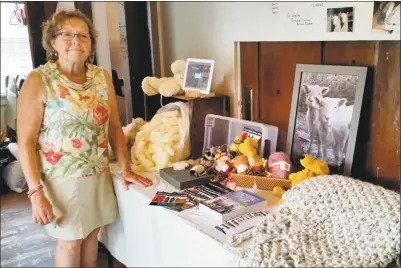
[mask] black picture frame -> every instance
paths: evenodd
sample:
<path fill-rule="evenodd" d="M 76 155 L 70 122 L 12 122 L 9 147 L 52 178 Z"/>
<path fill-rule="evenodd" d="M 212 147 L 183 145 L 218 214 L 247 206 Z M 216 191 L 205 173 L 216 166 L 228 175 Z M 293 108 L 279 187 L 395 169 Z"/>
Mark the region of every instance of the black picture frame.
<path fill-rule="evenodd" d="M 295 75 L 287 141 L 287 152 L 294 166 L 300 167 L 300 159 L 304 153 L 320 159 L 328 163 L 332 174 L 341 174 L 347 176 L 351 176 L 357 134 L 368 68 L 367 67 L 347 66 L 323 65 L 297 64 Z"/>

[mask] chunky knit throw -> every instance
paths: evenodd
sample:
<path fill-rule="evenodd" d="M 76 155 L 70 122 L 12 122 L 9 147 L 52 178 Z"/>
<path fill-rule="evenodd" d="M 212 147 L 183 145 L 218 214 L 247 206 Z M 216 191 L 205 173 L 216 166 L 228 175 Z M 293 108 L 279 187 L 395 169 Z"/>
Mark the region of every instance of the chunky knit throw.
<path fill-rule="evenodd" d="M 248 233 L 244 233 L 232 238 L 228 244 L 229 248 L 239 253 L 243 264 L 254 267 L 351 267 L 384 267 L 400 256 L 400 194 L 366 182 L 351 178 L 335 175 L 312 178 L 304 181 L 283 195 L 284 202 L 277 211 L 271 213 L 255 228 Z M 244 248 L 239 246 L 243 241 L 251 239 L 250 245 Z"/>

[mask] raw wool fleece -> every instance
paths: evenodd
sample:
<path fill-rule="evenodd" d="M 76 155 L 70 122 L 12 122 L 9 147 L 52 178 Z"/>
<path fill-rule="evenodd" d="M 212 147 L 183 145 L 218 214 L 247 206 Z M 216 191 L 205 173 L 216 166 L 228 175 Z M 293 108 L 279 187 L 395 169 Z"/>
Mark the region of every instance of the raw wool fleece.
<path fill-rule="evenodd" d="M 248 259 L 244 263 L 253 267 L 276 267 L 280 266 L 301 267 L 384 267 L 400 256 L 400 194 L 369 183 L 338 175 L 328 175 L 309 179 L 302 182 L 283 195 L 284 202 L 277 211 L 273 212 L 266 217 L 261 224 L 248 233 L 244 233 L 232 238 L 228 245 L 231 250 L 237 251 L 240 255 L 241 260 Z M 243 241 L 252 238 L 251 245 L 245 248 L 236 247 Z"/>
<path fill-rule="evenodd" d="M 142 126 L 136 136 L 133 147 L 131 149 L 131 169 L 137 172 L 158 172 L 160 169 L 172 166 L 173 163 L 186 159 L 190 153 L 190 139 L 189 116 L 189 109 L 187 103 L 179 102 L 174 102 L 166 105 L 159 109 L 157 113 L 153 117 L 150 122 Z"/>

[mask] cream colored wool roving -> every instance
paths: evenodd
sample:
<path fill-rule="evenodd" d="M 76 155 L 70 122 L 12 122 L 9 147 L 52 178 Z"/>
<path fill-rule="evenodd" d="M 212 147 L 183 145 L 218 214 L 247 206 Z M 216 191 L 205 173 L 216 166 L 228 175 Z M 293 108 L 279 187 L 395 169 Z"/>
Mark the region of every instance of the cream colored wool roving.
<path fill-rule="evenodd" d="M 131 150 L 131 168 L 135 171 L 156 172 L 161 169 L 172 166 L 176 162 L 184 160 L 189 156 L 190 152 L 189 121 L 188 104 L 181 102 L 175 102 L 162 107 L 151 120 L 150 122 L 142 126 L 136 135 L 134 144 Z"/>
<path fill-rule="evenodd" d="M 273 212 L 266 217 L 261 224 L 248 233 L 243 233 L 232 238 L 227 246 L 240 255 L 241 260 L 246 260 L 247 265 L 255 267 L 384 267 L 398 258 L 400 253 L 400 194 L 375 185 L 352 178 L 336 175 L 328 175 L 305 180 L 283 195 L 284 202 L 277 211 Z M 250 246 L 243 248 L 239 247 L 242 241 L 251 239 Z"/>

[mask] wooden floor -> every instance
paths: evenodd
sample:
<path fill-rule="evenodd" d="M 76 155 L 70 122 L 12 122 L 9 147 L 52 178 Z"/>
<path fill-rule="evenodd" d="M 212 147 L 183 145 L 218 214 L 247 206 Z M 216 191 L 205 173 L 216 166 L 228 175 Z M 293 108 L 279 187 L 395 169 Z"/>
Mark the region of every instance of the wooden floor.
<path fill-rule="evenodd" d="M 25 193 L 21 194 L 10 192 L 1 196 L 1 267 L 54 267 L 53 256 L 56 241 L 53 237 L 48 236 L 44 228 L 32 222 L 30 202 Z M 102 250 L 98 256 L 98 267 L 108 267 L 108 256 L 106 251 Z M 116 260 L 113 260 L 113 267 L 126 267 Z"/>

